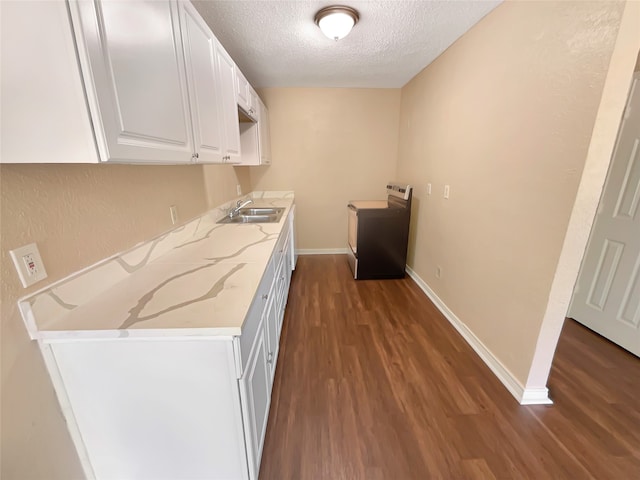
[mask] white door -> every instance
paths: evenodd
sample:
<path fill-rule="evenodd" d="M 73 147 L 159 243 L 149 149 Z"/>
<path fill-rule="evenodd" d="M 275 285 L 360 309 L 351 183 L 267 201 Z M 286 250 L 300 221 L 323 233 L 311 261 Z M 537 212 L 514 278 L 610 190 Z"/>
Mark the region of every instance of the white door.
<path fill-rule="evenodd" d="M 191 162 L 193 151 L 183 52 L 176 3 L 167 1 L 142 1 L 128 2 L 104 0 L 69 2 L 84 80 L 99 151 L 102 161 L 170 163 Z"/>
<path fill-rule="evenodd" d="M 610 168 L 573 297 L 569 315 L 578 321 L 636 355 L 640 356 L 640 216 L 638 209 L 640 201 L 640 74 L 636 74 L 614 152 Z"/>
<path fill-rule="evenodd" d="M 190 2 L 180 2 L 180 9 L 183 38 L 189 84 L 189 94 L 192 117 L 195 148 L 197 155 L 197 161 L 203 163 L 223 163 L 222 138 L 222 113 L 221 108 L 222 94 L 218 80 L 216 62 L 216 38 Z"/>

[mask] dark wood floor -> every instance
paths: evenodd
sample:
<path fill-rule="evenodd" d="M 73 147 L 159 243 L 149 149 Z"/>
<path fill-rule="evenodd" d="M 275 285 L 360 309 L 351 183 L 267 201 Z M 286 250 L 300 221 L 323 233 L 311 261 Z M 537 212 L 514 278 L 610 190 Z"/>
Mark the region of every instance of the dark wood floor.
<path fill-rule="evenodd" d="M 640 360 L 571 320 L 566 321 L 549 381 L 554 405 L 521 407 L 411 280 L 353 281 L 344 256 L 301 256 L 294 274 L 285 321 L 260 474 L 260 480 L 453 479 L 640 479 Z"/>

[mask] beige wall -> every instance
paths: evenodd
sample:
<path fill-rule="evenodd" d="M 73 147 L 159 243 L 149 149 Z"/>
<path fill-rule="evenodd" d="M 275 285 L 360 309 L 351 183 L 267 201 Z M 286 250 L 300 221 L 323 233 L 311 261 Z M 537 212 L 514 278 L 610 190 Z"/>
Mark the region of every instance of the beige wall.
<path fill-rule="evenodd" d="M 504 2 L 403 88 L 398 175 L 417 185 L 408 263 L 418 274 L 520 382 L 525 385 L 552 282 L 584 163 L 609 61 L 621 15 L 622 4 L 610 2 Z M 450 200 L 443 199 L 443 185 L 451 185 Z M 433 195 L 426 196 L 426 183 L 433 185 Z M 442 268 L 441 279 L 435 276 L 437 266 Z"/>
<path fill-rule="evenodd" d="M 43 165 L 1 165 L 0 169 L 1 275 L 1 364 L 2 470 L 0 475 L 3 480 L 73 480 L 82 478 L 80 467 L 37 345 L 29 339 L 16 305 L 18 298 L 60 278 L 171 228 L 169 205 L 177 205 L 180 221 L 185 221 L 206 211 L 208 200 L 216 205 L 235 196 L 235 186 L 238 180 L 231 166 L 206 166 L 206 188 L 202 166 Z M 49 275 L 46 280 L 27 289 L 22 289 L 8 254 L 8 250 L 36 241 Z"/>
<path fill-rule="evenodd" d="M 384 199 L 386 182 L 395 177 L 398 142 L 398 125 L 400 102 L 400 89 L 271 88 L 262 90 L 261 95 L 270 112 L 273 165 L 251 169 L 251 185 L 256 190 L 295 190 L 297 210 L 297 247 L 303 249 L 325 249 L 346 248 L 346 204 L 353 199 Z"/>
<path fill-rule="evenodd" d="M 634 63 L 640 58 L 640 1 L 626 2 L 615 45 L 612 53 L 581 179 L 564 242 L 554 277 L 527 382 L 527 388 L 538 388 L 546 385 L 556 346 L 569 306 L 585 249 L 596 214 L 601 194 L 613 153 L 622 116 L 628 100 L 628 94 L 632 79 Z"/>
<path fill-rule="evenodd" d="M 234 167 L 230 165 L 203 165 L 203 175 L 205 186 L 207 204 L 208 208 L 212 208 L 238 196 L 236 188 L 239 184 L 243 195 L 252 192 L 249 174 L 249 167 Z"/>
<path fill-rule="evenodd" d="M 93 165 L 0 165 L 1 295 L 2 478 L 10 480 L 75 479 L 83 476 L 37 347 L 28 337 L 16 308 L 16 299 L 57 279 L 170 228 L 168 206 L 176 203 L 182 221 L 236 196 L 236 183 L 249 190 L 294 189 L 299 210 L 298 247 L 305 249 L 346 247 L 346 202 L 351 199 L 382 198 L 384 182 L 394 177 L 417 185 L 409 264 L 524 385 L 588 146 L 621 9 L 618 3 L 508 2 L 499 7 L 401 90 L 337 89 L 267 89 L 261 93 L 271 112 L 273 165 L 269 167 L 192 166 L 176 167 Z M 50 278 L 28 290 L 21 287 L 9 259 L 8 250 L 33 241 L 38 243 Z M 445 202 L 441 195 L 444 184 L 451 184 L 451 198 Z M 433 183 L 433 195 L 427 198 L 424 186 Z M 435 279 L 435 266 L 443 267 L 442 279 Z"/>

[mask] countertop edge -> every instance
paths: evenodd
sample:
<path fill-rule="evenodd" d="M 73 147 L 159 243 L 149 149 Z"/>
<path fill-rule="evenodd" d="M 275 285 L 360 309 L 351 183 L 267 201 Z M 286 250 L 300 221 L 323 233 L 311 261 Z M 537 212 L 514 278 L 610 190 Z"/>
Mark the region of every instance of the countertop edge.
<path fill-rule="evenodd" d="M 248 302 L 243 301 L 242 319 L 237 325 L 215 326 L 197 326 L 184 328 L 171 326 L 166 327 L 134 328 L 54 329 L 55 324 L 59 325 L 68 314 L 84 304 L 67 305 L 57 297 L 55 290 L 73 281 L 81 282 L 84 275 L 92 274 L 101 269 L 116 268 L 123 263 L 121 259 L 147 247 L 152 252 L 155 244 L 194 225 L 196 229 L 203 219 L 215 225 L 215 219 L 222 218 L 221 212 L 236 200 L 232 201 L 210 210 L 181 225 L 158 235 L 147 241 L 139 243 L 125 251 L 106 258 L 74 273 L 18 300 L 18 305 L 28 332 L 31 339 L 46 342 L 99 340 L 142 339 L 153 339 L 178 337 L 183 338 L 196 338 L 211 337 L 220 338 L 240 336 L 245 325 L 247 315 L 268 269 L 272 255 L 285 227 L 289 215 L 295 203 L 293 192 L 286 192 L 273 192 L 280 195 L 267 195 L 272 192 L 260 192 L 254 197 L 252 193 L 241 198 L 252 197 L 258 203 L 274 201 L 287 201 L 288 203 L 279 222 L 277 231 L 268 234 L 277 236 L 266 258 L 256 263 L 265 263 Z M 56 310 L 46 319 L 36 317 L 45 317 L 46 313 L 40 312 L 36 313 L 32 307 L 36 299 L 44 297 Z M 118 272 L 119 276 L 113 282 L 106 281 L 100 292 L 96 296 L 106 295 L 109 289 L 127 279 L 129 275 Z M 143 265 L 127 273 L 134 273 L 166 255 L 169 250 L 165 250 L 160 256 L 150 260 L 148 253 Z M 237 228 L 237 225 L 229 224 L 219 228 Z"/>

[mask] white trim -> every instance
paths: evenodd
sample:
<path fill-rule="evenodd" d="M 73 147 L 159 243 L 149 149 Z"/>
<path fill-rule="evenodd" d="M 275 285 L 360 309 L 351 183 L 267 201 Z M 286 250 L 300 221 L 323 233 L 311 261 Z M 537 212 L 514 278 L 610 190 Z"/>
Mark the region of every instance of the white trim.
<path fill-rule="evenodd" d="M 297 255 L 315 255 L 336 254 L 347 254 L 348 252 L 347 248 L 334 248 L 332 249 L 297 249 L 296 252 Z"/>
<path fill-rule="evenodd" d="M 548 398 L 548 389 L 525 389 L 519 381 L 514 376 L 473 333 L 447 306 L 415 271 L 407 265 L 406 270 L 408 274 L 417 284 L 451 324 L 461 335 L 521 405 L 540 404 L 550 404 L 553 402 Z"/>
<path fill-rule="evenodd" d="M 540 388 L 525 388 L 520 401 L 521 405 L 552 404 L 553 402 L 549 397 L 548 388 L 544 387 Z"/>

